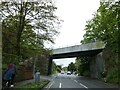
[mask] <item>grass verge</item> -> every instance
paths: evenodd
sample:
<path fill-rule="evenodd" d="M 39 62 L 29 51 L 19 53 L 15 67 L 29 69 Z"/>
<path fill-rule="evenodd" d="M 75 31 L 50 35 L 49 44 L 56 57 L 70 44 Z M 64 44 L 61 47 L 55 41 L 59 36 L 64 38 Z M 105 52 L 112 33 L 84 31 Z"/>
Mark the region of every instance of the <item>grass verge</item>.
<path fill-rule="evenodd" d="M 49 82 L 48 80 L 42 80 L 38 83 L 33 82 L 35 83 L 31 83 L 24 85 L 15 87 L 14 89 L 17 90 L 15 89 L 22 90 L 28 90 L 32 89 L 39 90 L 44 88 Z"/>

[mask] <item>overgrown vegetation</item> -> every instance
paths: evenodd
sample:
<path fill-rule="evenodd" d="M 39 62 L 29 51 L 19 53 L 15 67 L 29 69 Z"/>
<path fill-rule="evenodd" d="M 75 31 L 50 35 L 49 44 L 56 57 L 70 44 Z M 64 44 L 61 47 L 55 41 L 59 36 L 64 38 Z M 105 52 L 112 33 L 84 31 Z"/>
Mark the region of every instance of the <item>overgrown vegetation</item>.
<path fill-rule="evenodd" d="M 59 72 L 60 73 L 62 69 L 62 66 L 61 65 L 57 65 L 57 72 Z"/>
<path fill-rule="evenodd" d="M 57 72 L 57 66 L 55 62 L 53 60 L 52 65 L 52 74 L 56 74 Z"/>
<path fill-rule="evenodd" d="M 86 24 L 85 29 L 86 33 L 84 35 L 84 39 L 80 42 L 84 44 L 85 43 L 98 41 L 102 41 L 106 44 L 106 48 L 107 48 L 105 52 L 109 52 L 108 53 L 104 53 L 105 69 L 107 73 L 106 74 L 106 78 L 107 82 L 116 83 L 120 83 L 120 81 L 118 79 L 120 78 L 118 74 L 120 73 L 120 70 L 118 69 L 120 62 L 118 56 L 119 52 L 120 53 L 118 45 L 119 44 L 120 28 L 120 1 L 116 2 L 114 1 L 110 1 L 110 2 L 105 0 L 104 2 L 100 2 L 100 6 L 96 13 L 94 14 L 94 18 L 88 21 L 87 22 L 87 26 Z"/>
<path fill-rule="evenodd" d="M 118 76 L 118 69 L 116 68 L 111 69 L 110 72 L 109 70 L 106 78 L 106 82 L 115 83 L 119 83 L 118 79 L 119 81 Z"/>
<path fill-rule="evenodd" d="M 90 70 L 89 63 L 90 61 L 88 57 L 80 57 L 82 58 L 77 58 L 76 61 L 75 66 L 76 64 L 77 70 L 78 75 L 83 76 L 89 77 L 90 75 Z"/>

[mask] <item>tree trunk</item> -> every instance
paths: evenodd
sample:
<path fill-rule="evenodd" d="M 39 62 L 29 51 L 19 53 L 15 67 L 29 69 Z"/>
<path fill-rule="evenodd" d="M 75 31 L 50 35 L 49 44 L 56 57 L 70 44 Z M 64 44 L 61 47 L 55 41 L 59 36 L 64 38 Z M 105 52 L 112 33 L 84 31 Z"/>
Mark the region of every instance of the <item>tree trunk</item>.
<path fill-rule="evenodd" d="M 26 7 L 27 3 L 25 3 L 25 4 L 25 8 L 24 6 L 23 7 L 24 3 L 21 3 L 21 6 L 19 20 L 19 24 L 17 36 L 17 51 L 16 49 L 17 52 L 18 60 L 20 60 L 21 53 L 20 49 L 20 45 L 21 43 L 20 44 L 21 40 L 21 36 L 24 29 L 25 23 L 26 9 L 27 11 Z M 25 9 L 25 10 L 24 12 L 24 7 Z"/>

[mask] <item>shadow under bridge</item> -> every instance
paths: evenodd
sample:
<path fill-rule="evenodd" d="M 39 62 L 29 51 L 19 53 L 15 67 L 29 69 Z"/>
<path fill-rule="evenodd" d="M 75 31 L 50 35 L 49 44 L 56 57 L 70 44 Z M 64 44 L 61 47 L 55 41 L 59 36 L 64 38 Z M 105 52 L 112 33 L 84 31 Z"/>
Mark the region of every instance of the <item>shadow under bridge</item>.
<path fill-rule="evenodd" d="M 79 57 L 83 57 L 94 56 L 100 53 L 105 48 L 105 44 L 101 41 L 97 42 L 88 43 L 79 45 L 72 46 L 61 48 L 53 49 L 53 53 L 50 57 L 49 60 L 48 71 L 48 75 L 52 74 L 51 73 L 52 67 L 52 60 L 55 59 L 66 58 Z"/>

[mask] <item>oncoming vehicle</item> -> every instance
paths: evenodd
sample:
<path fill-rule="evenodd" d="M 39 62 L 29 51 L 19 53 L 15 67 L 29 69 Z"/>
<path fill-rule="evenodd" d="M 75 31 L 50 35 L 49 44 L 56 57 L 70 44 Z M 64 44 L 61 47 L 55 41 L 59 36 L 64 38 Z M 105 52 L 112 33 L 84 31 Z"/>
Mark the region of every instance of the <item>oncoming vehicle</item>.
<path fill-rule="evenodd" d="M 64 74 L 64 71 L 61 71 L 61 74 Z"/>
<path fill-rule="evenodd" d="M 68 70 L 67 75 L 71 75 L 71 72 L 69 71 Z"/>

